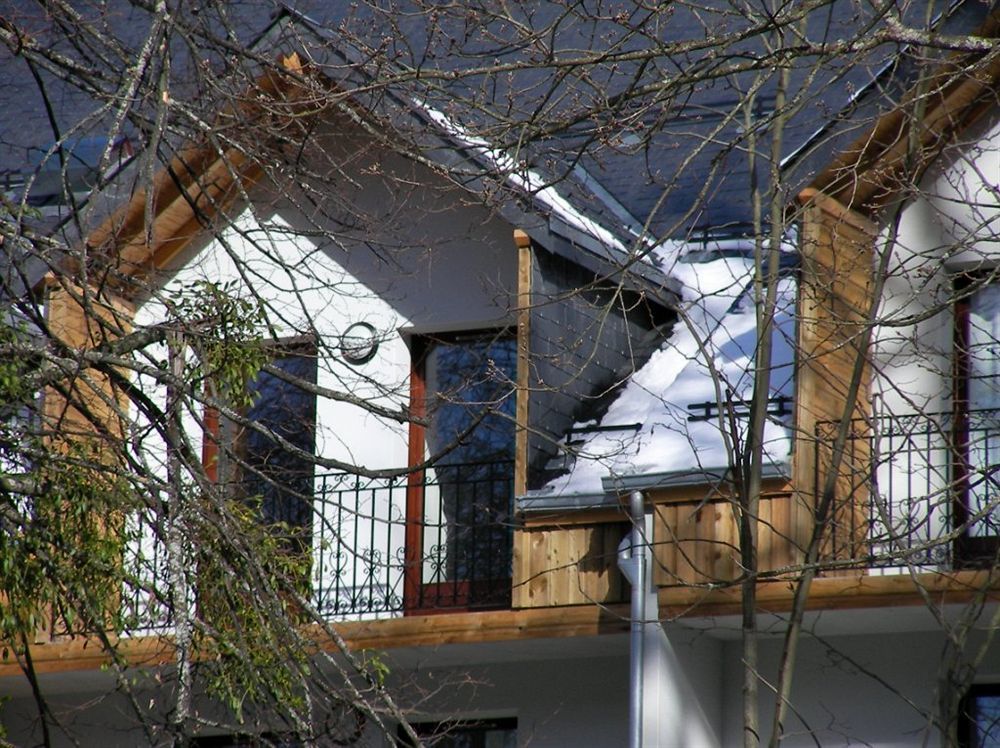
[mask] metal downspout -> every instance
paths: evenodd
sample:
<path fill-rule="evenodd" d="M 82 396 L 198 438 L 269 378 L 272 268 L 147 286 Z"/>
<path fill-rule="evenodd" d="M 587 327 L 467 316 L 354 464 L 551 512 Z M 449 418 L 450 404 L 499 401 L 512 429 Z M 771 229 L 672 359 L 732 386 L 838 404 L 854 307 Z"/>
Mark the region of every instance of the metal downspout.
<path fill-rule="evenodd" d="M 630 493 L 629 510 L 632 529 L 619 546 L 618 563 L 620 569 L 631 585 L 630 672 L 629 733 L 629 748 L 643 748 L 644 637 L 646 620 L 647 580 L 647 549 L 645 535 L 645 511 L 643 494 L 638 490 Z"/>

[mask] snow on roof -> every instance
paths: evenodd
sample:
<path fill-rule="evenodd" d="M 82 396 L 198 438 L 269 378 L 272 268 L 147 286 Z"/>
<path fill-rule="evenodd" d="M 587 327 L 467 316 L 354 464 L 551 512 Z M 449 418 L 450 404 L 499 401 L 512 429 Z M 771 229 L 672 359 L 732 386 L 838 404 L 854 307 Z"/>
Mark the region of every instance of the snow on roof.
<path fill-rule="evenodd" d="M 754 355 L 757 344 L 757 318 L 752 289 L 753 263 L 752 257 L 728 257 L 697 263 L 677 263 L 672 274 L 684 285 L 684 299 L 678 311 L 680 319 L 673 335 L 629 381 L 598 424 L 577 424 L 564 447 L 573 464 L 569 472 L 553 480 L 530 497 L 603 494 L 602 479 L 664 472 L 715 473 L 731 464 L 732 423 L 739 438 L 743 438 L 748 418 L 719 416 L 718 403 L 728 399 L 737 404 L 735 411 L 747 410 L 739 404 L 749 399 L 752 388 Z M 780 279 L 772 359 L 771 397 L 792 396 L 792 386 L 795 285 L 791 278 Z M 787 462 L 791 444 L 788 424 L 773 416 L 766 425 L 764 439 L 769 460 L 778 465 Z"/>
<path fill-rule="evenodd" d="M 618 237 L 578 209 L 539 174 L 532 169 L 520 167 L 508 153 L 482 138 L 472 135 L 442 112 L 425 102 L 414 100 L 414 106 L 421 111 L 434 123 L 458 142 L 474 150 L 481 156 L 514 187 L 533 197 L 568 225 L 594 238 L 603 246 L 627 253 L 628 249 Z M 633 233 L 632 227 L 621 226 L 628 235 Z"/>

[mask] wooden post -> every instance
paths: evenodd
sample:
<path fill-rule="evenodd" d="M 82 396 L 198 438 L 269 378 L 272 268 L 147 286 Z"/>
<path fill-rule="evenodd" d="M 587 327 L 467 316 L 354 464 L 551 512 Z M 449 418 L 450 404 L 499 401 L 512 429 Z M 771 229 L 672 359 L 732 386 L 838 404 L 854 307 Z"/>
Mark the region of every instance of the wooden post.
<path fill-rule="evenodd" d="M 532 257 L 531 240 L 527 233 L 519 229 L 515 229 L 513 236 L 518 255 L 517 362 L 517 380 L 515 430 L 514 496 L 523 495 L 527 489 L 530 381 L 530 337 Z M 525 581 L 530 574 L 529 565 L 531 535 L 525 531 L 515 528 L 512 546 L 512 608 L 529 606 Z"/>
<path fill-rule="evenodd" d="M 841 464 L 835 505 L 829 514 L 830 528 L 820 557 L 844 559 L 855 555 L 866 533 L 868 505 L 868 418 L 870 414 L 868 373 L 854 403 L 848 403 L 846 391 L 859 356 L 865 355 L 859 347 L 872 297 L 876 226 L 866 218 L 824 194 L 809 189 L 799 196 L 803 206 L 802 231 L 802 269 L 799 289 L 798 364 L 796 383 L 796 436 L 793 455 L 793 483 L 796 492 L 792 523 L 793 541 L 804 549 L 812 532 L 817 489 L 824 477 L 824 459 L 832 443 L 833 428 L 827 441 L 823 437 L 824 424 L 838 424 L 844 417 L 856 421 L 846 458 Z"/>
<path fill-rule="evenodd" d="M 404 562 L 403 601 L 404 613 L 416 611 L 423 607 L 422 593 L 424 509 L 424 491 L 425 471 L 421 469 L 410 472 L 407 476 L 406 505 L 406 520 L 404 538 Z M 422 360 L 425 353 L 425 345 L 421 339 L 415 338 L 412 345 L 410 383 L 410 412 L 413 419 L 422 419 L 427 415 L 426 390 Z M 409 425 L 408 466 L 421 465 L 425 459 L 425 427 L 412 420 Z"/>

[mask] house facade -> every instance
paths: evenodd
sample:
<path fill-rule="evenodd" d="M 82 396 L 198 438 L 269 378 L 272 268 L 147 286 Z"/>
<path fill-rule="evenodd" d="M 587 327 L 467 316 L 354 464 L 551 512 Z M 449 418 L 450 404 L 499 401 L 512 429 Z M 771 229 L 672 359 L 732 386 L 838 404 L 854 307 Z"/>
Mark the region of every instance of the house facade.
<path fill-rule="evenodd" d="M 431 105 L 416 101 L 406 110 L 447 164 L 400 155 L 363 126 L 321 111 L 305 159 L 315 184 L 239 160 L 239 151 L 197 144 L 180 150 L 144 192 L 109 201 L 106 218 L 84 239 L 95 263 L 37 284 L 54 345 L 103 352 L 145 330 L 156 340 L 131 351 L 129 385 L 99 366 L 46 389 L 42 414 L 67 444 L 116 443 L 142 467 L 147 494 L 121 518 L 101 525 L 123 537 L 113 641 L 54 612 L 0 667 L 1 720 L 10 743 L 161 744 L 187 681 L 193 734 L 200 745 L 299 744 L 298 728 L 265 712 L 240 721 L 183 649 L 186 627 L 240 625 L 213 618 L 213 594 L 239 596 L 240 560 L 215 559 L 176 533 L 185 519 L 182 495 L 232 501 L 282 566 L 289 619 L 301 614 L 316 673 L 331 682 L 353 655 L 400 711 L 315 708 L 314 744 L 410 744 L 392 717 L 404 715 L 420 739 L 445 731 L 454 745 L 730 746 L 745 740 L 741 690 L 749 667 L 760 688 L 761 739 L 768 740 L 790 630 L 798 630 L 783 744 L 948 745 L 953 727 L 938 718 L 947 709 L 987 737 L 1000 671 L 995 635 L 997 536 L 993 482 L 994 224 L 997 216 L 996 67 L 990 54 L 973 51 L 928 104 L 915 95 L 840 141 L 837 159 L 823 158 L 789 209 L 795 231 L 689 233 L 683 239 L 657 238 L 614 219 L 630 208 L 584 167 L 554 185 L 531 169 L 515 169 Z M 321 32 L 293 13 L 270 32 L 283 43 Z M 293 76 L 326 63 L 305 48 L 281 57 Z M 344 175 L 337 196 L 316 197 L 334 171 Z M 486 171 L 492 186 L 454 176 Z M 747 662 L 749 616 L 757 661 Z"/>

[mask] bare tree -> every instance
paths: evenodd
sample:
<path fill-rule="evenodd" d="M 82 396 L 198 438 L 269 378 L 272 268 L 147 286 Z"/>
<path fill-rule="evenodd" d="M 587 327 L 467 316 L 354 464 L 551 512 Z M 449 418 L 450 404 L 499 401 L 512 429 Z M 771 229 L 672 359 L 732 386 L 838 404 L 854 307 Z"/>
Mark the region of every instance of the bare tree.
<path fill-rule="evenodd" d="M 356 742 L 367 728 L 420 742 L 387 688 L 380 657 L 351 653 L 330 620 L 343 612 L 372 616 L 460 603 L 493 608 L 510 603 L 509 494 L 572 487 L 598 469 L 615 479 L 666 465 L 694 475 L 689 514 L 652 498 L 654 584 L 682 600 L 739 590 L 744 746 L 812 731 L 796 700 L 797 658 L 813 584 L 866 568 L 905 574 L 940 623 L 947 643 L 937 706 L 926 713 L 927 731 L 956 743 L 960 702 L 990 644 L 973 636 L 994 583 L 992 571 L 997 554 L 991 426 L 996 187 L 991 175 L 997 53 L 982 9 L 872 2 L 732 3 L 499 3 L 360 3 L 335 10 L 247 3 L 9 2 L 0 7 L 4 98 L 18 102 L 19 126 L 2 131 L 7 187 L 0 213 L 8 319 L 2 333 L 2 637 L 33 683 L 46 744 L 57 723 L 32 672 L 33 636 L 96 635 L 153 741 L 184 743 L 207 729 L 245 727 Z M 511 246 L 511 226 L 558 239 L 587 260 L 545 259 L 564 284 L 546 295 L 525 285 Z M 159 638 L 170 703 L 142 704 L 120 632 Z M 778 579 L 792 589 L 782 619 L 784 642 L 776 667 L 760 662 L 761 590 Z M 567 302 L 586 310 L 587 328 L 568 332 L 551 351 L 531 347 L 531 316 Z M 969 588 L 957 619 L 936 599 L 931 573 Z M 534 396 L 578 400 L 548 424 L 525 417 Z M 608 435 L 638 399 L 645 403 L 632 439 Z M 669 373 L 705 402 L 683 402 L 655 380 Z M 692 526 L 706 505 L 726 509 L 713 530 Z M 400 497 L 420 496 L 420 521 L 399 514 Z M 600 346 L 616 335 L 630 347 L 609 363 Z M 533 569 L 518 585 L 559 569 Z M 609 429 L 575 426 L 596 417 Z"/>

